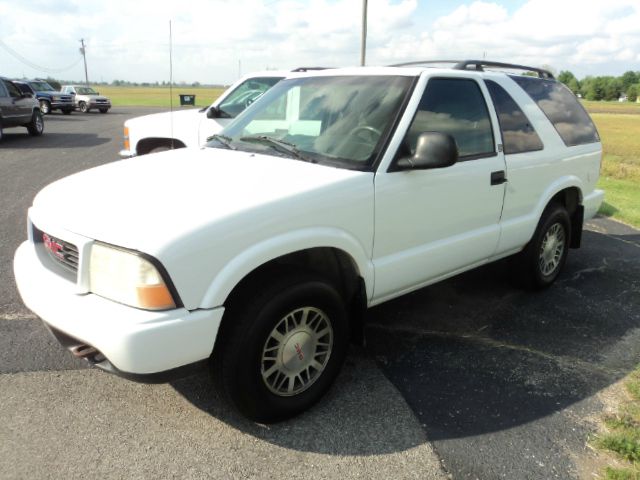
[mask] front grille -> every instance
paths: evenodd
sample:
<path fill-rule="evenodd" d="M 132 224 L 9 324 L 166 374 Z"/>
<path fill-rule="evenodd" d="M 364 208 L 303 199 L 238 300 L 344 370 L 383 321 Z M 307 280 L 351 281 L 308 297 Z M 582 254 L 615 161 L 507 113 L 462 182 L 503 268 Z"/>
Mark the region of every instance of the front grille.
<path fill-rule="evenodd" d="M 60 99 L 62 102 L 70 102 L 72 101 L 72 97 L 70 96 L 64 96 L 60 97 Z"/>
<path fill-rule="evenodd" d="M 96 103 L 107 103 L 107 100 L 103 99 L 96 99 Z"/>
<path fill-rule="evenodd" d="M 46 233 L 41 231 L 34 226 L 33 229 L 33 237 L 35 242 L 42 244 L 49 257 L 57 264 L 74 273 L 78 272 L 79 255 L 78 248 L 74 245 L 70 243 L 52 236 Z"/>

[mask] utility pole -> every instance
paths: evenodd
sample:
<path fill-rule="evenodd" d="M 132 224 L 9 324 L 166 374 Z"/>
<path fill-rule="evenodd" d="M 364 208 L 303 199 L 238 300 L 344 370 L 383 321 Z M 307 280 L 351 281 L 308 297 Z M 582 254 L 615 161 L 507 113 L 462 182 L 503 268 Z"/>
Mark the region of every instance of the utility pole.
<path fill-rule="evenodd" d="M 367 29 L 367 6 L 368 0 L 363 0 L 362 21 L 361 45 L 360 64 L 361 66 L 365 66 L 366 43 Z"/>
<path fill-rule="evenodd" d="M 83 56 L 84 63 L 85 77 L 86 85 L 88 86 L 89 85 L 87 69 L 86 55 L 86 51 L 84 42 L 84 38 L 80 40 L 81 44 L 80 52 Z"/>

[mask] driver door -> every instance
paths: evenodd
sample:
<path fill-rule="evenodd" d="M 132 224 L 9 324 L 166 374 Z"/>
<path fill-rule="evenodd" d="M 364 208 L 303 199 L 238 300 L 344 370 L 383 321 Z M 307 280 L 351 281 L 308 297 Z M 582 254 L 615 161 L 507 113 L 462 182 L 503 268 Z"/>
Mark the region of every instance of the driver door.
<path fill-rule="evenodd" d="M 459 152 L 459 161 L 450 167 L 437 169 L 393 171 L 393 162 L 387 171 L 377 173 L 375 179 L 375 234 L 374 251 L 375 285 L 373 303 L 378 303 L 486 261 L 496 250 L 500 233 L 500 223 L 505 187 L 504 182 L 495 182 L 499 172 L 505 173 L 505 160 L 494 134 L 499 131 L 495 113 L 488 108 L 486 87 L 472 78 L 459 77 L 443 78 L 430 78 L 424 90 L 416 112 L 395 159 L 414 154 L 418 135 L 423 132 L 434 131 L 449 134 L 455 139 Z"/>

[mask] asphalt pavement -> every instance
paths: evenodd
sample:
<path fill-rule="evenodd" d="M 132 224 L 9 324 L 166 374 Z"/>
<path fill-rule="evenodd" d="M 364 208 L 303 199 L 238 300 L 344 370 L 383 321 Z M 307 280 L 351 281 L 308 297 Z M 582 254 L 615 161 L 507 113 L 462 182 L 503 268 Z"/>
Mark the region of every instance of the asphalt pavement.
<path fill-rule="evenodd" d="M 36 192 L 52 180 L 118 159 L 124 119 L 159 110 L 115 107 L 109 114 L 47 115 L 43 138 L 31 138 L 21 129 L 7 129 L 0 147 L 0 279 L 0 478 L 57 478 L 85 476 L 108 478 L 290 478 L 549 479 L 594 478 L 588 468 L 593 454 L 585 444 L 602 407 L 601 392 L 627 374 L 640 360 L 640 232 L 604 218 L 590 222 L 583 238 L 583 248 L 571 251 L 565 272 L 552 288 L 535 294 L 511 286 L 505 261 L 484 267 L 369 310 L 366 347 L 353 347 L 337 384 L 317 407 L 293 420 L 272 426 L 252 424 L 240 417 L 219 398 L 205 373 L 164 385 L 139 385 L 90 368 L 74 359 L 51 339 L 39 320 L 23 306 L 15 288 L 11 265 L 14 250 L 26 236 L 26 211 Z"/>

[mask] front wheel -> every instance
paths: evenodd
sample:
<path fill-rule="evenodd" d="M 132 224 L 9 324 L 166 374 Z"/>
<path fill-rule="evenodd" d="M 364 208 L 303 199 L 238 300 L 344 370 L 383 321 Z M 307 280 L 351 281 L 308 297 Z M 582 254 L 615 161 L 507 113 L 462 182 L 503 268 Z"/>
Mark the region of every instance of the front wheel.
<path fill-rule="evenodd" d="M 242 298 L 231 302 L 225 314 L 225 327 L 221 331 L 212 364 L 214 378 L 238 410 L 250 419 L 260 422 L 275 422 L 295 416 L 315 404 L 327 391 L 338 373 L 346 355 L 348 343 L 348 319 L 343 300 L 335 288 L 325 281 L 310 273 L 299 272 L 278 278 L 276 274 L 243 293 Z"/>
<path fill-rule="evenodd" d="M 544 211 L 532 239 L 522 252 L 515 257 L 516 267 L 516 273 L 525 286 L 535 289 L 540 289 L 550 286 L 557 278 L 565 264 L 571 240 L 571 223 L 569 215 L 565 207 L 556 203 L 552 203 Z"/>
<path fill-rule="evenodd" d="M 79 108 L 82 113 L 88 113 L 90 110 L 86 102 L 80 102 L 79 104 Z"/>
<path fill-rule="evenodd" d="M 50 102 L 49 102 L 45 100 L 40 100 L 39 102 L 40 110 L 43 115 L 48 115 L 51 111 L 51 107 Z"/>
<path fill-rule="evenodd" d="M 99 111 L 102 114 L 106 114 L 108 111 L 108 109 L 104 108 L 100 108 Z"/>
<path fill-rule="evenodd" d="M 70 115 L 72 112 L 72 110 L 70 109 L 64 109 L 63 112 L 64 115 Z"/>
<path fill-rule="evenodd" d="M 44 128 L 44 122 L 42 114 L 40 111 L 35 110 L 33 113 L 31 122 L 26 125 L 28 131 L 31 136 L 39 136 L 43 134 Z"/>

